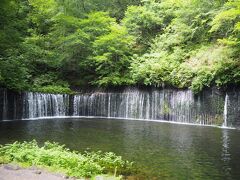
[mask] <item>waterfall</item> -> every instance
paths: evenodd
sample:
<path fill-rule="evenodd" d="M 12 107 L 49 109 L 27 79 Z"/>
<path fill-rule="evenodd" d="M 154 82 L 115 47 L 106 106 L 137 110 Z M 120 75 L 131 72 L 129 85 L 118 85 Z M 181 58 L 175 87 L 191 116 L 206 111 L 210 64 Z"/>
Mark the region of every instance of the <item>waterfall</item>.
<path fill-rule="evenodd" d="M 225 127 L 227 127 L 227 123 L 228 113 L 228 105 L 229 97 L 227 93 L 226 94 L 224 104 L 224 114 L 223 112 L 224 116 L 224 122 L 222 126 Z"/>
<path fill-rule="evenodd" d="M 127 88 L 123 90 L 113 91 L 97 91 L 90 93 L 85 93 L 73 95 L 53 94 L 36 93 L 32 92 L 18 93 L 8 90 L 0 89 L 0 119 L 3 120 L 40 118 L 45 117 L 88 116 L 112 118 L 134 119 L 155 120 L 160 120 L 181 123 L 186 123 L 204 125 L 214 125 L 228 127 L 240 127 L 240 105 L 240 93 L 237 91 L 229 92 L 223 95 L 220 91 L 212 90 L 206 90 L 195 96 L 191 90 L 161 89 L 150 89 Z M 230 97 L 231 99 L 231 108 L 230 105 Z"/>
<path fill-rule="evenodd" d="M 69 96 L 67 95 L 53 94 L 49 94 L 37 93 L 29 92 L 24 94 L 24 118 L 31 118 L 44 117 L 57 116 L 55 117 L 63 116 L 67 116 L 68 114 Z"/>
<path fill-rule="evenodd" d="M 80 94 L 74 96 L 74 116 L 98 116 L 110 118 L 142 119 L 155 120 L 163 120 L 175 122 L 186 123 L 190 123 L 208 125 L 215 125 L 215 116 L 218 112 L 210 112 L 214 115 L 208 115 L 205 111 L 203 106 L 199 107 L 197 106 L 200 102 L 197 100 L 195 100 L 192 91 L 188 90 L 164 90 L 142 91 L 138 89 L 127 89 L 122 92 L 97 92 L 90 94 Z"/>

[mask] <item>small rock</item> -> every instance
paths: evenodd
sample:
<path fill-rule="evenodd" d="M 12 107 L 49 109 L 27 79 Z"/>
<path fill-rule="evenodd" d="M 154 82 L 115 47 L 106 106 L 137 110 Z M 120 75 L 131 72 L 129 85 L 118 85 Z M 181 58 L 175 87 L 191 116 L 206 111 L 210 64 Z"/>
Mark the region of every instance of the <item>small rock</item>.
<path fill-rule="evenodd" d="M 13 165 L 4 165 L 4 169 L 11 170 L 19 170 L 21 168 L 19 166 Z"/>
<path fill-rule="evenodd" d="M 69 179 L 69 176 L 63 176 L 64 179 Z"/>
<path fill-rule="evenodd" d="M 39 174 L 43 173 L 39 170 L 34 171 L 35 174 Z"/>

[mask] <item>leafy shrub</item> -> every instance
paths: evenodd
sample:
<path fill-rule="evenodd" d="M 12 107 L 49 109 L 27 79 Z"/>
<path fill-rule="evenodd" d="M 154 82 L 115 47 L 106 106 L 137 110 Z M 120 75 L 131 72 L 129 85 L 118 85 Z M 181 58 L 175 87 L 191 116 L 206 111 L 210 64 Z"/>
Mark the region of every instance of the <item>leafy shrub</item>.
<path fill-rule="evenodd" d="M 49 86 L 38 87 L 31 89 L 32 91 L 45 93 L 60 94 L 73 94 L 74 92 L 68 87 L 64 87 L 57 85 L 47 85 Z"/>
<path fill-rule="evenodd" d="M 105 35 L 101 36 L 95 40 L 93 44 L 94 52 L 94 57 L 91 59 L 95 62 L 96 68 L 96 73 L 98 77 L 91 83 L 102 86 L 113 85 L 123 85 L 129 83 L 128 71 L 130 63 L 130 57 L 131 53 L 130 50 L 132 49 L 133 37 L 128 35 L 126 29 L 121 26 L 117 25 L 112 25 L 110 34 Z"/>
<path fill-rule="evenodd" d="M 66 81 L 60 80 L 57 73 L 50 72 L 45 74 L 40 75 L 33 80 L 34 82 L 33 86 L 31 90 L 37 92 L 60 94 L 71 94 L 74 92 L 69 88 L 69 84 Z"/>
<path fill-rule="evenodd" d="M 209 87 L 213 85 L 221 86 L 229 84 L 232 80 L 234 82 L 233 78 L 234 76 L 233 72 L 240 68 L 236 65 L 232 59 L 232 55 L 233 53 L 231 49 L 225 46 L 219 45 L 212 45 L 210 46 L 204 46 L 198 50 L 198 52 L 188 60 L 184 63 L 192 72 L 193 76 L 190 88 L 196 93 L 200 91 L 205 87 Z M 235 65 L 236 66 L 232 66 L 230 65 Z"/>
<path fill-rule="evenodd" d="M 91 177 L 103 173 L 112 173 L 116 174 L 117 169 L 119 173 L 130 173 L 133 166 L 133 162 L 124 161 L 121 157 L 116 155 L 112 152 L 104 153 L 100 151 L 96 152 L 88 152 L 80 153 L 76 151 L 71 151 L 63 145 L 56 143 L 45 142 L 41 148 L 34 139 L 33 141 L 20 143 L 21 142 L 16 142 L 12 144 L 7 144 L 3 146 L 0 146 L 0 162 L 3 163 L 13 162 L 21 165 L 28 166 L 32 166 L 41 167 L 57 172 L 61 172 L 65 173 L 70 176 L 75 177 Z"/>

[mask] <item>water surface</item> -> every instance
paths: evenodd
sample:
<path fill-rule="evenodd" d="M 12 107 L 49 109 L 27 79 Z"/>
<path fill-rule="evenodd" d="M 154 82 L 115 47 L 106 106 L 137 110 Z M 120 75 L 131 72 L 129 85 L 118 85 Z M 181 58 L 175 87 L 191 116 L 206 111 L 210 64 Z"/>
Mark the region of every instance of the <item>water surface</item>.
<path fill-rule="evenodd" d="M 83 151 L 89 148 L 92 150 L 112 151 L 128 160 L 135 161 L 144 176 L 144 179 L 188 179 L 240 179 L 240 130 L 234 130 L 209 127 L 183 125 L 143 121 L 133 121 L 110 119 L 82 119 L 76 118 L 74 119 L 50 119 L 27 121 L 12 121 L 0 123 L 0 144 L 11 143 L 15 141 L 28 141 L 35 139 L 41 143 L 48 140 L 58 142 L 62 144 L 66 144 L 69 148 L 76 150 Z"/>

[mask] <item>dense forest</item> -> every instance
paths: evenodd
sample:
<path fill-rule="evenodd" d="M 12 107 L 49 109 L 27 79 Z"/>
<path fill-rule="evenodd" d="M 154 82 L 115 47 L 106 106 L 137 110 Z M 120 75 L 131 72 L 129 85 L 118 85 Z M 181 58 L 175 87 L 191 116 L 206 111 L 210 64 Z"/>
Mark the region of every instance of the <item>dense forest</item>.
<path fill-rule="evenodd" d="M 240 84 L 240 0 L 234 0 L 0 0 L 0 86 L 16 90 L 27 90 L 47 92 L 71 92 L 71 89 L 86 87 L 101 87 L 133 85 L 145 85 L 161 87 L 191 88 L 196 93 L 209 86 L 226 87 L 233 84 Z"/>

